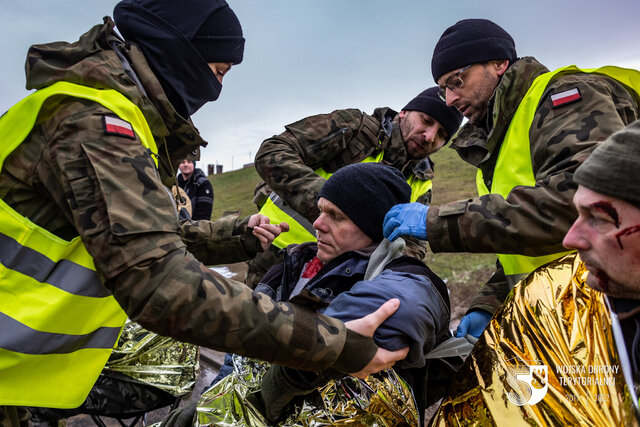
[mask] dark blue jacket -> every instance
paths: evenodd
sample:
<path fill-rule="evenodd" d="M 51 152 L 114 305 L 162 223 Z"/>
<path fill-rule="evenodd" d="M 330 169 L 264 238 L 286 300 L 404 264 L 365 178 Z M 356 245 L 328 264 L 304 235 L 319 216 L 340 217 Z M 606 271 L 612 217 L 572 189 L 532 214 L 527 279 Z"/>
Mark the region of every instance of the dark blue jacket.
<path fill-rule="evenodd" d="M 427 368 L 425 364 L 424 355 L 437 345 L 451 337 L 449 329 L 450 311 L 448 292 L 443 281 L 424 264 L 414 258 L 402 256 L 387 263 L 381 273 L 369 280 L 363 280 L 375 246 L 343 254 L 329 262 L 308 282 L 300 293 L 291 297 L 305 264 L 317 254 L 316 243 L 305 243 L 298 245 L 291 245 L 284 250 L 284 261 L 269 270 L 254 291 L 267 294 L 277 301 L 287 301 L 313 309 L 346 321 L 361 317 L 374 311 L 383 303 L 393 297 L 400 299 L 400 308 L 375 331 L 374 339 L 380 347 L 392 350 L 410 346 L 409 355 L 393 368 L 412 388 L 421 419 L 427 404 L 434 400 L 429 391 Z M 263 379 L 261 393 L 264 400 L 282 408 L 297 395 L 304 394 L 344 375 L 331 369 L 320 373 L 302 371 L 276 365 L 272 365 Z"/>
<path fill-rule="evenodd" d="M 286 248 L 283 262 L 273 267 L 263 278 L 254 291 L 267 294 L 277 301 L 287 301 L 308 307 L 344 321 L 360 318 L 374 311 L 390 298 L 399 298 L 401 303 L 398 311 L 388 318 L 376 331 L 374 339 L 380 347 L 390 350 L 395 350 L 408 346 L 410 350 L 407 358 L 397 364 L 401 368 L 423 367 L 425 363 L 423 355 L 451 336 L 449 329 L 450 311 L 448 294 L 445 284 L 427 266 L 413 258 L 404 256 L 391 261 L 380 275 L 368 281 L 363 280 L 370 256 L 375 246 L 363 250 L 345 253 L 325 265 L 306 285 L 300 294 L 290 297 L 305 264 L 316 255 L 317 247 L 315 243 L 304 243 Z"/>
<path fill-rule="evenodd" d="M 185 192 L 190 199 L 192 208 L 192 212 L 191 219 L 196 220 L 210 220 L 211 216 L 214 198 L 213 188 L 210 182 L 206 177 L 202 170 L 196 168 L 191 176 L 186 181 L 181 173 L 178 176 L 178 184 Z"/>

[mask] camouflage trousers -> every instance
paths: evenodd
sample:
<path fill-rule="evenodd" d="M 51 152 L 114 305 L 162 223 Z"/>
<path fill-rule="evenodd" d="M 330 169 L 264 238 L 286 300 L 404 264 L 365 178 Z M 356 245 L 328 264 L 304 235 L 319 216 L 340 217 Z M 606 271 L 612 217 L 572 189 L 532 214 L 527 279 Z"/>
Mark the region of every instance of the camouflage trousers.
<path fill-rule="evenodd" d="M 496 260 L 496 270 L 490 279 L 485 283 L 474 297 L 467 313 L 472 310 L 477 309 L 484 310 L 491 314 L 493 314 L 503 303 L 511 290 L 511 288 L 505 275 L 502 265 Z"/>
<path fill-rule="evenodd" d="M 28 426 L 31 416 L 29 412 L 26 407 L 8 406 L 0 406 L 0 427 L 17 427 Z"/>

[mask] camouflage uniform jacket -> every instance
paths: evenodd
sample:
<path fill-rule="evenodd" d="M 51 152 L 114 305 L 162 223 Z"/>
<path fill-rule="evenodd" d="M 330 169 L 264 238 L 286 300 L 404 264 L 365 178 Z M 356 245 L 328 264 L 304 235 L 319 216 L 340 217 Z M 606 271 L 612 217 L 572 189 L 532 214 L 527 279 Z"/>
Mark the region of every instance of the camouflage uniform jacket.
<path fill-rule="evenodd" d="M 131 319 L 149 330 L 190 343 L 309 370 L 321 370 L 332 366 L 343 372 L 356 372 L 368 363 L 377 349 L 372 340 L 347 330 L 342 322 L 287 303 L 276 303 L 268 297 L 255 294 L 241 283 L 224 278 L 197 261 L 181 239 L 177 214 L 167 187 L 175 182 L 175 164 L 204 143 L 194 126 L 175 112 L 138 47 L 121 42 L 113 32 L 113 21 L 106 17 L 104 24 L 95 26 L 74 44 L 59 42 L 31 47 L 27 60 L 27 88 L 40 88 L 61 80 L 99 88 L 112 88 L 125 95 L 140 108 L 157 143 L 159 153 L 149 153 L 137 139 L 106 133 L 103 116 L 114 114 L 98 104 L 69 96 L 55 96 L 45 101 L 30 136 L 6 159 L 0 174 L 0 197 L 21 214 L 61 238 L 70 239 L 79 235 L 93 259 L 99 276 Z M 154 166 L 151 155 L 160 157 L 159 172 Z"/>
<path fill-rule="evenodd" d="M 313 223 L 320 213 L 317 206 L 317 195 L 326 180 L 313 171 L 321 167 L 327 172 L 332 173 L 345 166 L 359 162 L 381 150 L 385 150 L 382 163 L 395 167 L 407 178 L 414 176 L 423 180 L 433 179 L 433 164 L 429 158 L 418 160 L 409 159 L 399 128 L 399 118 L 397 112 L 385 107 L 375 109 L 373 115 L 369 115 L 357 109 L 336 110 L 331 113 L 311 116 L 285 126 L 286 131 L 263 141 L 256 155 L 255 167 L 264 182 L 283 199 L 286 203 Z M 407 239 L 410 249 L 405 253 L 422 260 L 426 253 L 426 243 L 417 244 L 417 240 Z M 419 203 L 428 204 L 431 200 L 431 189 L 417 199 Z"/>
<path fill-rule="evenodd" d="M 535 187 L 518 186 L 511 191 L 506 199 L 499 195 L 492 194 L 430 208 L 427 217 L 428 243 L 434 252 L 471 252 L 508 253 L 537 256 L 565 251 L 562 244 L 564 236 L 577 216 L 572 199 L 577 186 L 571 181 L 574 171 L 600 142 L 604 141 L 609 135 L 639 118 L 638 99 L 636 94 L 610 78 L 590 74 L 574 73 L 557 76 L 548 85 L 537 108 L 529 133 L 531 159 L 536 182 Z M 453 140 L 452 146 L 465 161 L 481 169 L 487 187 L 491 188 L 494 168 L 502 141 L 518 106 L 535 78 L 549 70 L 530 56 L 515 61 L 504 74 L 490 102 L 485 126 L 464 125 Z M 492 312 L 506 296 L 508 289 L 497 291 L 483 290 L 484 296 L 477 298 L 471 306 Z M 552 109 L 550 95 L 578 87 L 581 97 L 581 101 Z M 500 270 L 494 278 L 505 277 Z"/>

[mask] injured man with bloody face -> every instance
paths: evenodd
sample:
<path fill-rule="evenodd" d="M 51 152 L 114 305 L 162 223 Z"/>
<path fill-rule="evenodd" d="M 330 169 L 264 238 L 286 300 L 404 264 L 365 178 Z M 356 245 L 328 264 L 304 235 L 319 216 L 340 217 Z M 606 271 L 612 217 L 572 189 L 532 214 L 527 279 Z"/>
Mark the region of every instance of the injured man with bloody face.
<path fill-rule="evenodd" d="M 433 426 L 446 426 L 464 417 L 476 417 L 481 425 L 523 419 L 529 424 L 606 425 L 636 425 L 640 417 L 638 409 L 638 392 L 640 388 L 640 120 L 608 137 L 576 170 L 573 180 L 578 187 L 573 199 L 578 216 L 563 240 L 564 247 L 575 252 L 539 268 L 516 286 L 501 309 L 494 315 L 434 416 Z"/>

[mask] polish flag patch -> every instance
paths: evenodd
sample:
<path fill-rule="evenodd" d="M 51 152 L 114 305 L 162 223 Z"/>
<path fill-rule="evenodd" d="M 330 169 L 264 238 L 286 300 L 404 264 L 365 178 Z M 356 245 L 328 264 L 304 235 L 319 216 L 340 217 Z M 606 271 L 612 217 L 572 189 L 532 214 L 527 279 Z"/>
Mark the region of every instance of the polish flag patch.
<path fill-rule="evenodd" d="M 556 108 L 572 103 L 577 102 L 581 100 L 581 95 L 579 90 L 576 86 L 576 88 L 570 89 L 559 93 L 553 94 L 550 96 L 552 103 L 552 108 Z"/>
<path fill-rule="evenodd" d="M 117 117 L 113 116 L 109 116 L 105 115 L 103 118 L 104 125 L 106 134 L 124 136 L 135 140 L 135 134 L 133 130 L 132 125 L 128 122 Z"/>

